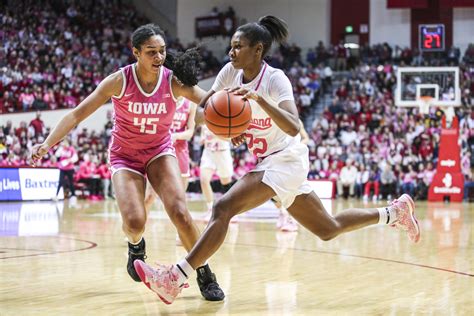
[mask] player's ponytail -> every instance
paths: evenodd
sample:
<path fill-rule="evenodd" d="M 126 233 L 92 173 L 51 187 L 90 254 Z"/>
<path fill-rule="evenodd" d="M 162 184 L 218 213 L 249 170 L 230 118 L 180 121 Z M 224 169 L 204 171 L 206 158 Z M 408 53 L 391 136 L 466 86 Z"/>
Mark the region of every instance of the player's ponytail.
<path fill-rule="evenodd" d="M 272 42 L 282 43 L 286 41 L 289 35 L 288 27 L 285 21 L 274 16 L 265 16 L 260 18 L 258 22 L 261 26 L 267 29 L 270 34 L 272 38 Z"/>
<path fill-rule="evenodd" d="M 164 66 L 170 69 L 179 81 L 186 85 L 191 86 L 198 84 L 198 79 L 200 56 L 197 48 L 192 48 L 183 53 L 173 53 L 167 50 L 166 58 L 164 64 Z M 141 26 L 134 31 L 131 37 L 132 46 L 139 50 L 140 50 L 142 45 L 151 37 L 155 35 L 160 35 L 166 42 L 166 37 L 164 32 L 157 24 L 147 24 Z"/>
<path fill-rule="evenodd" d="M 281 43 L 287 40 L 289 34 L 288 27 L 285 21 L 274 16 L 267 16 L 261 17 L 257 23 L 248 23 L 239 27 L 237 30 L 243 33 L 245 37 L 249 40 L 251 47 L 261 41 L 263 47 L 262 58 L 264 58 L 270 49 L 273 42 Z"/>

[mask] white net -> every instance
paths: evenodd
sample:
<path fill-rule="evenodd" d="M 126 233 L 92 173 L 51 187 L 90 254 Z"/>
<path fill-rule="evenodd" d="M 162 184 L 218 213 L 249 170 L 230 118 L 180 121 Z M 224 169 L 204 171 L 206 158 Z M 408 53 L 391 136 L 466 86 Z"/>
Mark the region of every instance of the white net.
<path fill-rule="evenodd" d="M 448 125 L 452 125 L 451 124 L 455 115 L 454 107 L 452 106 L 448 107 L 444 110 L 444 111 Z"/>
<path fill-rule="evenodd" d="M 429 109 L 431 105 L 431 103 L 433 99 L 432 97 L 425 96 L 418 98 L 418 102 L 420 114 L 426 115 L 429 114 Z"/>

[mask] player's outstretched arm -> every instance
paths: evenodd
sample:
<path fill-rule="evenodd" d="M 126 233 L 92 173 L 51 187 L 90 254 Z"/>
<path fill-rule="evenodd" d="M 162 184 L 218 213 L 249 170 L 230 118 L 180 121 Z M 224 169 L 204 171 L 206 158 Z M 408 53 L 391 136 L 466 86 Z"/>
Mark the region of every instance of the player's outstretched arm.
<path fill-rule="evenodd" d="M 118 71 L 104 79 L 91 94 L 87 97 L 76 107 L 65 115 L 58 123 L 43 143 L 36 145 L 32 148 L 31 156 L 33 160 L 33 164 L 50 150 L 49 149 L 61 140 L 76 126 L 95 111 L 114 95 L 118 95 L 121 93 L 122 85 L 122 74 Z"/>

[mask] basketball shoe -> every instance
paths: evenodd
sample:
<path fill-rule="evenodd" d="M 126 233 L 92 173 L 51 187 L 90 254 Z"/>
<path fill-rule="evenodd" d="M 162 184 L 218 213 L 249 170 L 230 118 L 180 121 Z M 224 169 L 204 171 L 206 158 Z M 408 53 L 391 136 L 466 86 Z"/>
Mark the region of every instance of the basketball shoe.
<path fill-rule="evenodd" d="M 134 263 L 135 268 L 140 278 L 148 288 L 157 294 L 164 303 L 171 304 L 183 288 L 190 286 L 186 283 L 182 285 L 178 284 L 178 269 L 175 265 L 167 266 L 158 264 L 158 268 L 154 269 L 142 261 L 136 260 Z M 209 301 L 221 301 L 226 297 L 216 280 L 215 274 L 211 271 L 208 264 L 197 269 L 197 280 L 202 296 Z"/>
<path fill-rule="evenodd" d="M 408 194 L 404 194 L 392 202 L 390 207 L 394 207 L 397 215 L 397 220 L 391 225 L 401 230 L 406 231 L 410 240 L 416 243 L 420 240 L 420 230 L 418 222 L 415 216 L 415 206 L 414 202 Z"/>
<path fill-rule="evenodd" d="M 285 220 L 283 225 L 279 229 L 283 232 L 297 232 L 298 230 L 298 225 L 294 219 L 290 216 L 287 216 Z"/>
<path fill-rule="evenodd" d="M 215 275 L 211 270 L 208 264 L 204 265 L 196 270 L 197 274 L 197 282 L 199 286 L 201 294 L 206 300 L 211 301 L 220 301 L 224 300 L 225 296 L 223 291 L 217 282 Z"/>
<path fill-rule="evenodd" d="M 134 265 L 134 261 L 136 260 L 140 260 L 144 262 L 146 258 L 145 241 L 143 237 L 139 244 L 135 245 L 134 245 L 129 242 L 128 245 L 129 249 L 128 252 L 128 256 L 127 269 L 128 273 L 133 280 L 137 282 L 141 282 L 141 280 L 135 269 Z"/>
<path fill-rule="evenodd" d="M 276 223 L 276 227 L 279 231 L 285 223 L 286 219 L 284 214 L 281 212 L 280 212 Z"/>
<path fill-rule="evenodd" d="M 158 265 L 158 268 L 154 269 L 141 260 L 134 261 L 134 266 L 139 278 L 149 289 L 156 293 L 161 300 L 166 304 L 171 304 L 180 293 L 185 286 L 184 284 L 180 286 L 178 283 L 178 269 L 175 265 L 170 266 Z"/>

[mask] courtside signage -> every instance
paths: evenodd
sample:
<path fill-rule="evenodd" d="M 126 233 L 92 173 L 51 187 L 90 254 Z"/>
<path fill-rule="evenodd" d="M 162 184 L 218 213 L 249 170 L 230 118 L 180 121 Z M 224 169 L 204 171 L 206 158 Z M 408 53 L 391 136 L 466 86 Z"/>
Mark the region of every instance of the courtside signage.
<path fill-rule="evenodd" d="M 15 168 L 0 168 L 0 201 L 23 200 L 49 200 L 55 195 L 59 179 L 59 170 L 57 169 Z M 57 198 L 63 198 L 62 188 Z"/>
<path fill-rule="evenodd" d="M 21 192 L 20 181 L 18 171 L 18 169 L 2 168 L 0 171 L 0 200 L 21 200 Z"/>

